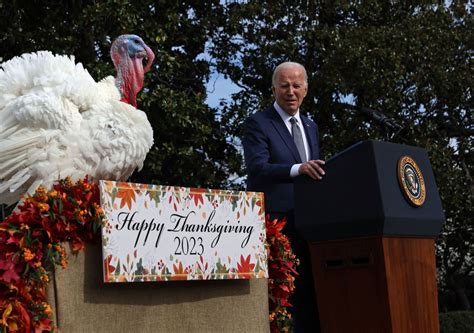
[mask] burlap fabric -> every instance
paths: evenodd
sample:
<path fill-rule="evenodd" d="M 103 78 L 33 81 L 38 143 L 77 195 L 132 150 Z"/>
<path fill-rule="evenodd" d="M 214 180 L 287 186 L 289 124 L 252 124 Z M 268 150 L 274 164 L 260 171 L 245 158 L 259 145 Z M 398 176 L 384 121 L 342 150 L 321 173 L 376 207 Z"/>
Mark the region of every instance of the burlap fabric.
<path fill-rule="evenodd" d="M 48 290 L 48 299 L 55 312 L 55 320 L 61 333 L 90 332 L 111 332 L 269 332 L 267 279 L 204 281 L 182 281 L 158 283 L 106 284 L 102 283 L 101 248 L 96 245 L 88 245 L 85 251 L 76 256 L 69 254 L 69 267 L 65 269 L 58 268 Z"/>

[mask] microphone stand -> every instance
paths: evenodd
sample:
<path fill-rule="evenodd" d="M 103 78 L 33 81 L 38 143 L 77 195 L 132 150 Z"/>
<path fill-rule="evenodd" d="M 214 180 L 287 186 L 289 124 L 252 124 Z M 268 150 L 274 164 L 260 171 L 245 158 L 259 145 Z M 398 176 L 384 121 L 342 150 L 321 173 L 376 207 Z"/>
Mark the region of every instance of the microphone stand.
<path fill-rule="evenodd" d="M 341 106 L 348 109 L 357 111 L 371 118 L 380 124 L 385 136 L 385 141 L 392 141 L 396 137 L 397 137 L 403 128 L 400 124 L 393 119 L 384 115 L 384 114 L 380 112 L 363 106 L 359 106 L 346 103 L 337 103 Z"/>

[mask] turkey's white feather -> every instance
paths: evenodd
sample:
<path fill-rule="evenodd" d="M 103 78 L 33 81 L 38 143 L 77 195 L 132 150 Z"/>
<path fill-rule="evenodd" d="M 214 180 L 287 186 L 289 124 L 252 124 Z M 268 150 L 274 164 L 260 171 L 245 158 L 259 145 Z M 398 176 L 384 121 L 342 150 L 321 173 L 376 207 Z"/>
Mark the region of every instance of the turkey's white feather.
<path fill-rule="evenodd" d="M 73 57 L 54 55 L 50 52 L 42 51 L 16 57 L 0 65 L 0 203 L 14 203 L 26 192 L 33 192 L 40 184 L 48 188 L 58 179 L 70 176 L 75 180 L 89 175 L 95 179 L 126 180 L 136 168 L 141 168 L 147 153 L 153 144 L 153 132 L 144 112 L 120 101 L 120 95 L 113 77 L 108 77 L 96 83 L 81 64 L 76 64 Z"/>

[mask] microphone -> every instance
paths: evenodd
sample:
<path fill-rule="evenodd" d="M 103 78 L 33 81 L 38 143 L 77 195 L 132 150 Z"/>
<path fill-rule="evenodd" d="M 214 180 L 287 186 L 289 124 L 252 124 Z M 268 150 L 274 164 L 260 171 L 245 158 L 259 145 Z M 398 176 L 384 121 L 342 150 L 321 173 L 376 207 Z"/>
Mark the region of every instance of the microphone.
<path fill-rule="evenodd" d="M 348 109 L 357 111 L 365 115 L 374 120 L 381 125 L 383 129 L 392 131 L 394 137 L 404 128 L 393 119 L 384 115 L 383 113 L 367 107 L 354 105 L 346 103 L 337 103 L 341 106 Z"/>

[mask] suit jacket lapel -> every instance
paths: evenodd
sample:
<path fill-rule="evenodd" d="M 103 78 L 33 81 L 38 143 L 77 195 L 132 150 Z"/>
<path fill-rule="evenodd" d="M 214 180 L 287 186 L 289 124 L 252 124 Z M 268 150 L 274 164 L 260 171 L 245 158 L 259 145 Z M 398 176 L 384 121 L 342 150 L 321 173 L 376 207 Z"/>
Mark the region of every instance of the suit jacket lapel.
<path fill-rule="evenodd" d="M 291 153 L 297 162 L 300 163 L 302 162 L 298 152 L 297 148 L 291 135 L 283 121 L 277 111 L 272 106 L 269 110 L 269 114 L 271 118 L 271 121 L 276 130 L 282 138 Z"/>
<path fill-rule="evenodd" d="M 311 130 L 311 126 L 307 118 L 304 116 L 300 114 L 300 117 L 302 121 L 308 143 L 310 155 L 309 158 L 310 160 L 314 158 L 314 153 L 313 148 L 316 142 L 315 132 Z"/>

